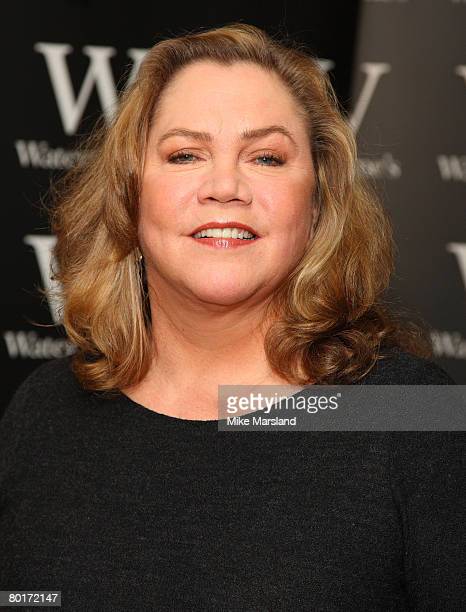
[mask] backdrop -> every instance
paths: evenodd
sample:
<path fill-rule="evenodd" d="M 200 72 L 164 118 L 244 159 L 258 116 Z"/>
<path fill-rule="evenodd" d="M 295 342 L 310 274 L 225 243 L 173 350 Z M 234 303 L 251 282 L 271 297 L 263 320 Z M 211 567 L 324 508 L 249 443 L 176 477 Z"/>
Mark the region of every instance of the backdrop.
<path fill-rule="evenodd" d="M 76 141 L 89 131 L 100 114 L 109 119 L 119 91 L 134 74 L 146 50 L 162 38 L 236 21 L 247 22 L 305 43 L 329 73 L 343 107 L 348 110 L 360 147 L 360 163 L 383 195 L 383 201 L 393 220 L 399 249 L 396 273 L 389 298 L 418 314 L 432 325 L 436 361 L 459 382 L 466 383 L 465 299 L 466 279 L 466 232 L 463 195 L 466 178 L 463 109 L 466 98 L 466 62 L 463 39 L 466 3 L 455 0 L 432 3 L 410 0 L 350 2 L 315 1 L 306 3 L 249 1 L 220 6 L 213 2 L 179 5 L 150 5 L 135 0 L 119 9 L 117 3 L 93 0 L 44 0 L 40 3 L 17 2 L 4 9 L 3 34 L 8 60 L 4 65 L 4 92 L 8 107 L 4 119 L 4 206 L 3 273 L 1 357 L 4 375 L 2 409 L 22 379 L 44 360 L 66 355 L 72 350 L 61 327 L 56 325 L 56 305 L 42 298 L 36 288 L 50 286 L 50 250 L 55 240 L 39 207 L 52 181 L 74 162 Z"/>
<path fill-rule="evenodd" d="M 466 226 L 465 203 L 466 159 L 466 124 L 464 111 L 466 102 L 466 59 L 465 50 L 466 2 L 462 0 L 403 0 L 389 1 L 373 0 L 362 3 L 357 29 L 357 45 L 351 95 L 352 123 L 358 135 L 360 161 L 367 174 L 376 182 L 394 224 L 398 248 L 397 271 L 392 283 L 391 299 L 423 317 L 431 327 L 435 359 L 459 383 L 466 384 Z"/>

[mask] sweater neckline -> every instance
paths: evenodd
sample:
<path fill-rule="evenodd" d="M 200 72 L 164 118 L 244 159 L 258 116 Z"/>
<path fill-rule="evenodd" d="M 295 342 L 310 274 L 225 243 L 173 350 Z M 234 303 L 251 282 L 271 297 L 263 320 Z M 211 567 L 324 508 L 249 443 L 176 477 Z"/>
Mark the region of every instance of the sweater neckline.
<path fill-rule="evenodd" d="M 159 412 L 137 402 L 121 391 L 119 389 L 118 394 L 121 403 L 132 411 L 153 419 L 159 420 L 160 422 L 164 422 L 169 425 L 193 426 L 199 428 L 209 428 L 217 426 L 222 422 L 226 422 L 226 419 L 187 419 Z"/>

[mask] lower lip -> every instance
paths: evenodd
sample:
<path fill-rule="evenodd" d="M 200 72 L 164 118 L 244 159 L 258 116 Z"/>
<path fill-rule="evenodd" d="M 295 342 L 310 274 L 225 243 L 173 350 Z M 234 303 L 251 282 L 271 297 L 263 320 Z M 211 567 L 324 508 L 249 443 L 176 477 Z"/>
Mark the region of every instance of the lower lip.
<path fill-rule="evenodd" d="M 254 243 L 258 242 L 259 238 L 251 239 L 248 240 L 231 238 L 195 238 L 191 237 L 194 241 L 198 243 L 212 248 L 221 249 L 233 249 L 241 247 L 249 246 Z"/>

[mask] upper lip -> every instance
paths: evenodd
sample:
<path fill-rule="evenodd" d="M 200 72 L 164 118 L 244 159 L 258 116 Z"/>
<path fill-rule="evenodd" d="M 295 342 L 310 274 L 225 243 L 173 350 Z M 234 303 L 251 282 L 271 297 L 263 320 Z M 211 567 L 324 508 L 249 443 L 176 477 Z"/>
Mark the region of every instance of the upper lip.
<path fill-rule="evenodd" d="M 246 230 L 259 237 L 258 232 L 252 227 L 240 222 L 236 221 L 231 221 L 229 222 L 210 222 L 199 226 L 192 232 L 191 236 L 201 231 L 202 230 L 220 228 L 231 228 L 235 227 L 241 229 Z"/>

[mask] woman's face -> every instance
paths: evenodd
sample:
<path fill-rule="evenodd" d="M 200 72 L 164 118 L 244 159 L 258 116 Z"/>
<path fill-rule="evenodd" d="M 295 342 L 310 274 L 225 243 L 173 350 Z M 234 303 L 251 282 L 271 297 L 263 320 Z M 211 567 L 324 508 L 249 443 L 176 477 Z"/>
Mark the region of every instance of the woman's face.
<path fill-rule="evenodd" d="M 302 254 L 310 234 L 314 210 L 312 202 L 315 181 L 309 138 L 303 121 L 298 114 L 296 103 L 278 77 L 253 64 L 243 62 L 227 66 L 203 60 L 183 68 L 168 84 L 158 104 L 147 147 L 140 203 L 139 236 L 150 286 L 172 290 L 199 303 L 234 305 L 246 300 L 252 303 L 266 299 L 294 267 Z M 253 240 L 241 240 L 233 230 L 232 237 L 194 238 L 193 231 L 208 223 L 228 224 L 249 226 L 258 237 Z M 261 133 L 251 133 L 265 128 L 272 128 Z"/>

